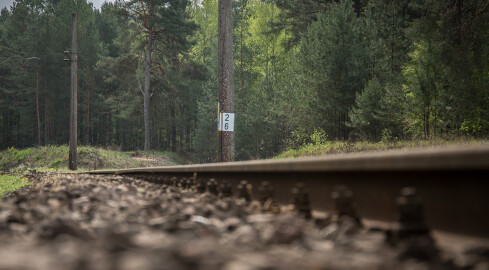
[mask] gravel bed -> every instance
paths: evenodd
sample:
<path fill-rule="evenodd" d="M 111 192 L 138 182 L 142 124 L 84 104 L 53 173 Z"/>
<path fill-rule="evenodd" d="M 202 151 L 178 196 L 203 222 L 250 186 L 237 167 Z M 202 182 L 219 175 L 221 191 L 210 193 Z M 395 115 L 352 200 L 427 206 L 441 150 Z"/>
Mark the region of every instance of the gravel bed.
<path fill-rule="evenodd" d="M 385 232 L 367 230 L 358 225 L 355 220 L 347 217 L 338 219 L 306 220 L 295 213 L 291 207 L 283 206 L 279 214 L 262 211 L 258 202 L 247 205 L 236 199 L 218 197 L 209 193 L 189 192 L 180 188 L 164 186 L 124 176 L 79 175 L 34 173 L 29 176 L 32 184 L 9 194 L 0 202 L 0 269 L 224 269 L 228 270 L 249 269 L 474 269 L 489 269 L 489 252 L 485 250 L 473 250 L 468 259 L 458 261 L 438 250 L 429 237 L 418 237 L 393 245 L 386 242 Z"/>

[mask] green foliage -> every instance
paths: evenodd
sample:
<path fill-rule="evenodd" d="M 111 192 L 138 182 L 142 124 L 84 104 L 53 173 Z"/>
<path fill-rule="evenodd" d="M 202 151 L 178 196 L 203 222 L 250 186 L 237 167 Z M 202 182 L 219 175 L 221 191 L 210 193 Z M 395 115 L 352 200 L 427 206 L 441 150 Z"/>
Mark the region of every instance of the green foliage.
<path fill-rule="evenodd" d="M 210 88 L 205 88 L 201 98 L 198 102 L 198 117 L 196 134 L 196 138 L 193 146 L 198 155 L 199 160 L 208 162 L 212 160 L 216 154 L 217 138 L 217 100 L 216 93 Z"/>
<path fill-rule="evenodd" d="M 461 125 L 460 130 L 464 135 L 469 136 L 478 136 L 481 134 L 486 134 L 489 130 L 489 123 L 487 119 L 481 115 L 485 113 L 481 108 L 477 108 L 475 117 L 469 119 L 464 121 Z"/>
<path fill-rule="evenodd" d="M 392 131 L 386 128 L 382 130 L 381 138 L 381 142 L 386 143 L 393 142 L 391 141 L 396 141 L 397 139 L 398 138 L 394 137 Z"/>
<path fill-rule="evenodd" d="M 56 158 L 56 159 L 49 163 L 48 167 L 51 168 L 53 168 L 57 170 L 62 164 L 62 159 L 60 158 Z"/>
<path fill-rule="evenodd" d="M 409 42 L 405 33 L 410 20 L 409 0 L 386 1 L 382 0 L 373 0 L 368 2 L 365 12 L 366 35 L 369 41 L 367 53 L 369 57 L 368 61 L 370 77 L 362 92 L 356 95 L 355 105 L 349 113 L 349 126 L 353 128 L 352 133 L 357 138 L 364 140 L 378 141 L 382 136 L 382 132 L 388 132 L 394 136 L 403 136 L 403 124 L 405 112 L 405 100 L 402 88 L 402 75 L 401 70 L 408 60 L 407 55 Z"/>
<path fill-rule="evenodd" d="M 192 148 L 195 152 L 195 159 L 201 162 L 210 162 L 216 159 L 217 149 L 217 106 L 218 100 L 217 96 L 218 92 L 216 89 L 217 83 L 217 48 L 218 43 L 216 30 L 218 25 L 217 15 L 218 13 L 218 1 L 212 0 L 204 0 L 201 5 L 192 5 L 192 17 L 195 23 L 200 26 L 193 38 L 194 45 L 190 51 L 190 54 L 193 60 L 201 64 L 206 71 L 207 80 L 201 84 L 201 91 L 197 96 L 196 109 L 196 121 L 195 136 L 192 142 Z"/>
<path fill-rule="evenodd" d="M 380 141 L 384 145 L 392 145 L 401 140 L 425 138 L 430 139 L 465 136 L 485 139 L 489 134 L 489 11 L 485 0 L 444 1 L 387 0 L 272 0 L 233 0 L 233 18 L 236 160 L 266 158 L 291 148 L 308 154 L 324 150 L 325 145 L 346 151 L 355 150 L 354 140 Z M 42 145 L 60 145 L 68 142 L 69 66 L 62 64 L 63 51 L 71 49 L 71 13 L 78 13 L 79 61 L 79 142 L 85 145 L 97 145 L 125 150 L 139 150 L 144 142 L 143 94 L 145 54 L 148 28 L 156 31 L 153 42 L 150 102 L 151 145 L 157 150 L 175 152 L 202 162 L 216 161 L 217 129 L 218 0 L 142 0 L 106 2 L 99 11 L 86 1 L 62 0 L 23 0 L 0 12 L 0 149 L 7 149 L 0 157 L 0 171 L 21 170 L 30 167 L 65 167 L 68 147 L 48 146 L 30 150 L 16 150 L 33 146 L 37 136 L 36 71 L 39 66 L 39 105 Z M 80 147 L 80 164 L 85 168 L 139 165 L 125 160 L 124 155 Z M 144 8 L 152 15 L 145 21 L 137 11 Z M 25 60 L 34 56 L 40 58 L 41 62 Z M 330 140 L 348 140 L 348 143 L 326 142 Z"/>
<path fill-rule="evenodd" d="M 363 87 L 366 74 L 365 56 L 366 52 L 365 48 L 362 23 L 355 14 L 351 1 L 346 0 L 331 4 L 327 12 L 318 16 L 318 21 L 311 25 L 301 42 L 299 49 L 299 61 L 304 73 L 303 85 L 311 94 L 311 98 L 307 101 L 309 105 L 308 117 L 312 117 L 314 126 L 323 129 L 330 138 L 345 139 L 350 131 L 346 125 L 348 113 L 354 103 L 356 93 L 360 91 Z"/>
<path fill-rule="evenodd" d="M 454 145 L 484 145 L 488 143 L 488 141 L 465 139 L 448 140 L 444 139 L 428 140 L 407 140 L 409 141 L 399 140 L 392 136 L 389 130 L 385 129 L 382 133 L 382 139 L 380 142 L 356 141 L 328 141 L 322 144 L 317 145 L 311 144 L 307 144 L 297 149 L 289 149 L 275 156 L 274 158 L 291 158 L 322 155 L 346 153 L 376 151 L 382 151 L 394 149 L 406 149 L 417 148 L 438 147 Z"/>
<path fill-rule="evenodd" d="M 298 129 L 294 130 L 291 134 L 291 137 L 286 145 L 290 148 L 297 148 L 315 146 L 321 145 L 326 143 L 327 141 L 327 136 L 323 130 L 319 129 L 314 129 L 313 133 L 312 134 L 308 134 L 304 129 Z"/>
<path fill-rule="evenodd" d="M 437 1 L 427 1 L 417 9 L 421 16 L 415 20 L 409 31 L 414 46 L 410 55 L 410 62 L 405 66 L 403 73 L 406 80 L 405 89 L 408 101 L 410 123 L 409 127 L 417 136 L 432 137 L 447 135 L 460 135 L 460 131 L 477 136 L 487 136 L 488 129 L 487 125 L 488 109 L 487 103 L 489 84 L 488 78 L 489 72 L 487 61 L 480 61 L 489 57 L 489 13 L 487 8 L 480 8 L 483 1 L 473 1 L 460 2 L 455 2 L 447 4 Z"/>
<path fill-rule="evenodd" d="M 21 187 L 29 184 L 28 179 L 23 177 L 18 176 L 2 175 L 0 173 L 0 199 L 3 197 L 4 193 L 12 191 L 21 188 Z"/>
<path fill-rule="evenodd" d="M 380 129 L 382 130 L 383 123 L 386 119 L 386 115 L 384 113 L 384 109 L 383 100 L 385 91 L 376 77 L 372 78 L 362 92 L 358 93 L 355 100 L 356 106 L 351 110 L 349 115 L 351 123 L 351 125 L 361 138 L 366 139 L 374 140 L 378 138 Z"/>
<path fill-rule="evenodd" d="M 290 137 L 287 142 L 287 147 L 290 149 L 295 149 L 307 144 L 308 144 L 309 135 L 306 132 L 303 128 L 299 128 L 292 131 Z"/>
<path fill-rule="evenodd" d="M 16 151 L 15 153 L 15 157 L 18 162 L 20 162 L 26 158 L 28 156 L 32 154 L 32 150 L 30 149 L 26 149 L 21 151 Z"/>
<path fill-rule="evenodd" d="M 403 115 L 403 106 L 406 106 L 401 102 L 403 93 L 400 89 L 398 84 L 393 84 L 381 85 L 380 80 L 374 77 L 367 84 L 363 91 L 357 94 L 354 106 L 349 114 L 350 121 L 348 125 L 353 128 L 352 134 L 363 140 L 377 141 L 382 137 L 384 132 L 387 132 L 395 137 L 402 133 L 401 131 Z"/>
<path fill-rule="evenodd" d="M 297 44 L 300 40 L 303 34 L 312 23 L 318 20 L 318 14 L 324 13 L 329 8 L 328 4 L 335 1 L 328 0 L 324 1 L 310 0 L 274 0 L 273 2 L 281 9 L 284 11 L 279 17 L 278 23 L 276 23 L 279 29 L 285 29 L 285 31 L 290 32 L 291 36 L 285 46 L 288 47 L 292 44 Z M 366 0 L 353 0 L 353 6 L 356 13 L 360 14 L 365 6 Z"/>
<path fill-rule="evenodd" d="M 0 129 L 6 130 L 0 134 L 0 148 L 11 146 L 26 147 L 31 146 L 35 140 L 36 115 L 35 86 L 36 63 L 24 59 L 34 56 L 40 57 L 39 70 L 41 134 L 42 145 L 67 143 L 69 119 L 66 106 L 69 102 L 69 94 L 66 90 L 69 84 L 69 66 L 63 64 L 63 51 L 69 50 L 71 39 L 71 13 L 76 12 L 78 17 L 79 61 L 79 141 L 86 144 L 107 146 L 115 144 L 125 149 L 136 149 L 141 146 L 142 110 L 142 100 L 138 85 L 141 81 L 142 62 L 138 60 L 144 51 L 144 42 L 141 30 L 132 17 L 126 16 L 125 2 L 105 3 L 99 11 L 85 1 L 62 0 L 58 1 L 26 0 L 17 3 L 13 9 L 2 11 L 0 23 L 0 88 Z M 164 104 L 152 109 L 150 113 L 163 121 L 155 121 L 152 144 L 161 149 L 169 148 L 181 151 L 188 151 L 192 135 L 180 136 L 184 131 L 193 130 L 191 118 L 195 115 L 196 96 L 199 92 L 198 81 L 202 75 L 200 68 L 188 59 L 187 52 L 192 43 L 189 37 L 197 27 L 190 20 L 186 10 L 190 3 L 185 0 L 168 1 L 144 1 L 154 7 L 155 17 L 150 19 L 156 30 L 163 30 L 155 42 L 153 55 L 156 65 L 152 79 L 157 84 L 152 93 L 153 104 Z M 188 119 L 187 124 L 174 123 L 180 119 Z"/>

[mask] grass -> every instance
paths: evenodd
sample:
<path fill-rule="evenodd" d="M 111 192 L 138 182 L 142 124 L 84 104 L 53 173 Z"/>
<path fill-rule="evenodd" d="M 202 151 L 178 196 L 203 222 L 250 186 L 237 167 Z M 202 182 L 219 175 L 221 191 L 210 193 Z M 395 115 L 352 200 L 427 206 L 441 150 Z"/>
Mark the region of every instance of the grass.
<path fill-rule="evenodd" d="M 487 141 L 470 140 L 466 139 L 450 140 L 445 140 L 437 139 L 435 140 L 424 140 L 402 141 L 380 142 L 368 142 L 362 141 L 358 142 L 338 141 L 329 141 L 318 144 L 307 144 L 297 149 L 289 149 L 273 158 L 293 158 L 310 156 L 358 152 L 377 151 L 396 149 L 425 148 L 446 146 L 455 145 L 470 145 L 487 143 Z"/>
<path fill-rule="evenodd" d="M 57 171 L 62 172 L 69 171 L 68 166 L 68 157 L 69 147 L 65 145 L 60 146 L 45 146 L 37 148 L 18 149 L 11 147 L 0 152 L 0 199 L 5 192 L 17 189 L 29 183 L 26 177 L 22 177 L 30 170 L 47 171 L 52 172 Z M 80 146 L 78 149 L 77 171 L 84 171 L 98 169 L 118 169 L 151 166 L 157 166 L 179 164 L 184 163 L 184 160 L 175 153 L 164 151 L 154 151 L 140 152 L 147 160 L 138 160 L 133 158 L 134 152 L 127 152 L 115 151 L 94 147 Z"/>
<path fill-rule="evenodd" d="M 12 191 L 17 189 L 28 184 L 29 184 L 28 179 L 20 176 L 0 175 L 0 198 L 2 198 L 4 193 Z"/>
<path fill-rule="evenodd" d="M 68 171 L 68 157 L 69 147 L 65 145 L 60 146 L 45 146 L 37 148 L 29 148 L 20 150 L 13 147 L 0 151 L 0 173 L 12 175 L 21 174 L 30 169 L 35 169 L 41 171 Z M 77 163 L 79 171 L 99 169 L 117 169 L 146 166 L 148 164 L 137 160 L 132 157 L 133 152 L 125 152 L 115 151 L 92 147 L 80 146 L 78 149 L 78 159 Z M 157 160 L 157 158 L 164 158 L 169 164 L 178 164 L 182 162 L 178 155 L 170 152 L 148 151 L 145 155 L 153 157 Z"/>

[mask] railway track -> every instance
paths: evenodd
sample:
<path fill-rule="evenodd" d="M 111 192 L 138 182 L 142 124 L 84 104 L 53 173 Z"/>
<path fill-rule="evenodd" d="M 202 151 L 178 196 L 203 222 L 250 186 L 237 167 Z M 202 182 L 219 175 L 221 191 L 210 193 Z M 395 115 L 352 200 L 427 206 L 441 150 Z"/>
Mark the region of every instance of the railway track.
<path fill-rule="evenodd" d="M 258 191 L 263 181 L 267 181 L 274 189 L 273 200 L 282 203 L 290 203 L 295 199 L 291 191 L 299 182 L 304 184 L 307 190 L 311 208 L 317 211 L 335 212 L 335 202 L 331 195 L 340 185 L 352 191 L 356 212 L 364 220 L 367 225 L 385 228 L 396 228 L 399 224 L 399 198 L 402 188 L 413 187 L 421 201 L 426 222 L 432 230 L 479 238 L 489 238 L 489 145 L 433 149 L 346 154 L 296 159 L 252 161 L 225 163 L 114 170 L 92 171 L 87 173 L 94 174 L 125 175 L 145 179 L 154 183 L 168 184 L 180 182 L 186 183 L 185 179 L 190 179 L 191 185 L 204 185 L 212 178 L 219 182 L 225 181 L 231 184 L 235 194 L 237 185 L 244 180 L 252 185 L 255 198 L 260 195 Z"/>
<path fill-rule="evenodd" d="M 474 147 L 339 155 L 306 159 L 257 161 L 119 170 L 95 171 L 80 174 L 32 172 L 27 176 L 32 183 L 7 195 L 0 203 L 0 269 L 30 269 L 34 270 L 57 269 L 225 269 L 285 270 L 306 269 L 427 269 L 474 270 L 489 269 L 488 213 L 489 201 L 487 189 L 489 145 Z"/>

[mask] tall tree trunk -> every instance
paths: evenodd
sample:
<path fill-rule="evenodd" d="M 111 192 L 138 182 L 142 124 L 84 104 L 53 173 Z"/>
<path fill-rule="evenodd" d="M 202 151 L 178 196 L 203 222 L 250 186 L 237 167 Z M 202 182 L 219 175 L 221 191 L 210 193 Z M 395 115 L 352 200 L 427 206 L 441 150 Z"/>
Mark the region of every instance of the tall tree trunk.
<path fill-rule="evenodd" d="M 4 111 L 0 110 L 0 126 L 1 130 L 7 130 L 5 124 L 6 126 L 6 113 Z M 6 132 L 2 132 L 1 134 L 0 132 L 0 147 L 3 148 L 4 146 L 4 137 Z M 1 86 L 1 81 L 0 83 L 0 88 Z"/>
<path fill-rule="evenodd" d="M 86 144 L 89 145 L 90 143 L 90 100 L 91 82 L 91 73 L 89 69 L 88 75 L 88 79 L 87 96 L 87 118 L 86 137 Z M 89 66 L 91 66 L 90 64 L 89 62 Z"/>
<path fill-rule="evenodd" d="M 204 45 L 202 51 L 202 63 L 204 63 L 205 65 L 206 56 L 207 42 L 206 29 L 203 30 L 203 35 Z M 205 26 L 207 26 L 207 10 L 206 8 L 204 15 L 205 22 Z"/>
<path fill-rule="evenodd" d="M 48 92 L 46 92 L 44 108 L 44 143 L 45 145 L 49 144 L 49 101 Z M 46 90 L 47 88 L 47 82 L 46 84 Z"/>
<path fill-rule="evenodd" d="M 36 76 L 36 107 L 37 125 L 37 139 L 36 143 L 38 147 L 41 145 L 41 124 L 40 119 L 39 100 L 39 62 L 37 63 Z"/>
<path fill-rule="evenodd" d="M 20 145 L 22 145 L 21 140 L 21 134 L 20 130 L 21 120 L 20 112 L 17 111 L 16 115 L 17 117 L 16 126 L 17 124 L 17 131 L 16 142 L 17 140 L 16 145 L 22 146 Z"/>
<path fill-rule="evenodd" d="M 107 122 L 108 134 L 107 140 L 108 142 L 108 146 L 109 146 L 113 144 L 112 135 L 112 113 L 110 112 L 108 112 Z"/>
<path fill-rule="evenodd" d="M 145 69 L 145 82 L 143 95 L 144 103 L 144 114 L 145 136 L 145 141 L 144 150 L 148 151 L 150 148 L 150 112 L 149 108 L 150 104 L 150 84 L 151 62 L 152 38 L 152 32 L 151 29 L 148 33 L 148 42 L 146 54 Z"/>
<path fill-rule="evenodd" d="M 175 112 L 176 108 L 174 107 L 176 106 L 175 103 L 173 107 L 171 110 L 171 149 L 172 151 L 176 151 L 177 147 L 176 146 L 176 116 Z"/>
<path fill-rule="evenodd" d="M 219 0 L 218 29 L 219 42 L 218 46 L 219 56 L 218 64 L 219 90 L 219 99 L 223 113 L 234 113 L 234 96 L 233 73 L 233 42 L 232 19 L 232 0 Z M 234 131 L 230 132 L 221 131 L 222 133 L 222 161 L 234 161 L 235 149 Z"/>
<path fill-rule="evenodd" d="M 241 90 L 240 88 L 241 93 L 243 93 L 244 83 L 244 76 L 243 59 L 243 26 L 241 26 L 240 37 L 240 72 L 241 86 Z"/>
<path fill-rule="evenodd" d="M 99 122 L 99 128 L 101 135 L 100 133 L 99 139 L 99 143 L 105 146 L 106 144 L 106 114 L 102 112 L 101 115 Z"/>

